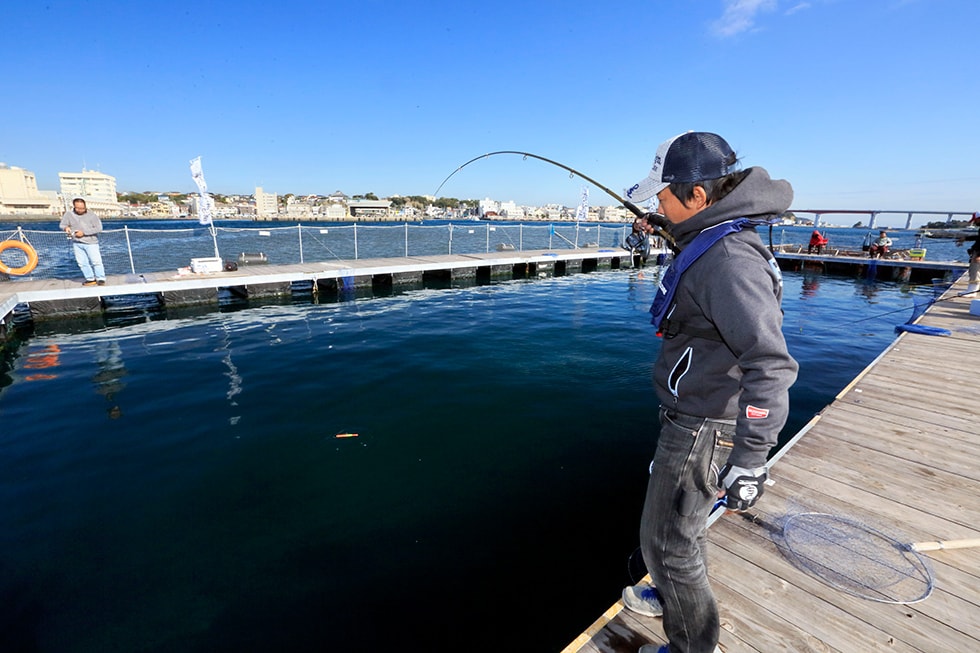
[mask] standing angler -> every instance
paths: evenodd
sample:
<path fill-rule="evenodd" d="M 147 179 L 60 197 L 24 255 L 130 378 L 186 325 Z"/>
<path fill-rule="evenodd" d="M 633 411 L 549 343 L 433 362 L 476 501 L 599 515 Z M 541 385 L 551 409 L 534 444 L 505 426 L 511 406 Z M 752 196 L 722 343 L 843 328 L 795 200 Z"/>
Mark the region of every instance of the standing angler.
<path fill-rule="evenodd" d="M 86 280 L 81 284 L 86 286 L 97 285 L 105 285 L 106 278 L 99 245 L 98 238 L 103 229 L 101 221 L 95 213 L 87 211 L 87 206 L 85 200 L 81 198 L 74 198 L 72 204 L 72 209 L 64 214 L 60 222 L 60 228 L 66 232 L 72 242 L 76 261 Z"/>
<path fill-rule="evenodd" d="M 789 355 L 781 329 L 782 276 L 774 259 L 753 227 L 769 223 L 790 207 L 793 192 L 788 181 L 771 179 L 762 167 L 739 170 L 736 155 L 725 140 L 713 133 L 689 132 L 670 139 L 658 148 L 649 176 L 625 192 L 628 200 L 637 204 L 655 197 L 680 250 L 662 280 L 650 313 L 663 344 L 654 369 L 661 428 L 640 524 L 641 551 L 654 585 L 643 583 L 623 589 L 625 607 L 647 616 L 661 616 L 669 644 L 659 649 L 661 653 L 713 653 L 719 638 L 719 612 L 707 578 L 705 555 L 708 517 L 717 498 L 724 497 L 730 510 L 746 510 L 762 495 L 767 477 L 766 459 L 788 417 L 788 390 L 797 377 L 798 363 Z M 641 652 L 657 650 L 646 644 Z"/>

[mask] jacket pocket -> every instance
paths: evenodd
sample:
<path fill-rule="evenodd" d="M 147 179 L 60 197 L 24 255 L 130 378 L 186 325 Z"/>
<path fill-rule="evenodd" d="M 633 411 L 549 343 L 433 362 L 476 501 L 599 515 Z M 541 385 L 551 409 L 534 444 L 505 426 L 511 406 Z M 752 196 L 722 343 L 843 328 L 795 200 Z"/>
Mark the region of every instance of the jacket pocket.
<path fill-rule="evenodd" d="M 667 380 L 668 391 L 675 397 L 679 397 L 679 386 L 681 381 L 690 369 L 692 361 L 693 353 L 692 347 L 687 347 L 681 355 L 671 370 Z"/>

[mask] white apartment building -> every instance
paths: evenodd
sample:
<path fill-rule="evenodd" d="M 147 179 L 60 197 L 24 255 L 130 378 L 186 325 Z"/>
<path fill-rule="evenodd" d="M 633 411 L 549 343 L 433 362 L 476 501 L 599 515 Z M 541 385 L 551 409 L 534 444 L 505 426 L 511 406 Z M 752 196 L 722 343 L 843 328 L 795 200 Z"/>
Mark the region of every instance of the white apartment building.
<path fill-rule="evenodd" d="M 605 206 L 600 209 L 599 219 L 603 221 L 612 222 L 625 222 L 629 220 L 633 217 L 633 214 L 624 207 L 620 206 Z"/>
<path fill-rule="evenodd" d="M 513 220 L 518 221 L 524 219 L 525 213 L 524 209 L 520 207 L 513 201 L 499 202 L 499 214 L 504 216 L 509 220 Z"/>
<path fill-rule="evenodd" d="M 9 166 L 4 163 L 0 163 L 0 215 L 57 215 L 61 213 L 61 204 L 55 191 L 39 191 L 37 187 L 36 178 L 33 172 L 14 166 Z"/>
<path fill-rule="evenodd" d="M 558 204 L 548 204 L 543 207 L 548 221 L 560 221 L 566 218 L 564 208 L 564 207 Z"/>
<path fill-rule="evenodd" d="M 315 208 L 313 202 L 306 198 L 299 198 L 295 197 L 287 197 L 286 204 L 286 213 L 288 218 L 295 219 L 309 218 L 313 216 L 315 212 Z"/>
<path fill-rule="evenodd" d="M 256 187 L 254 193 L 256 208 L 256 216 L 258 219 L 269 218 L 275 218 L 278 214 L 278 195 L 275 193 L 265 193 L 262 187 Z"/>
<path fill-rule="evenodd" d="M 501 210 L 500 203 L 489 198 L 485 198 L 479 202 L 479 215 L 482 217 L 491 214 L 499 215 Z"/>
<path fill-rule="evenodd" d="M 121 215 L 122 208 L 118 201 L 116 189 L 116 179 L 109 175 L 95 171 L 89 171 L 84 169 L 79 173 L 59 172 L 60 190 L 65 207 L 70 207 L 72 200 L 79 197 L 85 199 L 88 209 L 103 215 Z"/>

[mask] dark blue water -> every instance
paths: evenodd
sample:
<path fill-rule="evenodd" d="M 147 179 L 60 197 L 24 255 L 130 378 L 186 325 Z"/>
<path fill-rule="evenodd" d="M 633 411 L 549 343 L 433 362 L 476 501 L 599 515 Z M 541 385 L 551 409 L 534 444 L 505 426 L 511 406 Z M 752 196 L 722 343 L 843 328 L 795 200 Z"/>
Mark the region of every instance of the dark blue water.
<path fill-rule="evenodd" d="M 0 380 L 0 650 L 57 652 L 132 651 L 438 651 L 561 650 L 609 606 L 628 582 L 648 464 L 657 438 L 650 369 L 659 347 L 646 313 L 655 291 L 654 273 L 625 270 L 316 303 L 310 300 L 164 314 L 136 312 L 92 323 L 42 322 L 5 351 L 5 373 Z M 785 436 L 801 427 L 894 338 L 893 327 L 910 317 L 915 296 L 930 297 L 933 289 L 787 272 L 784 333 L 802 367 Z"/>

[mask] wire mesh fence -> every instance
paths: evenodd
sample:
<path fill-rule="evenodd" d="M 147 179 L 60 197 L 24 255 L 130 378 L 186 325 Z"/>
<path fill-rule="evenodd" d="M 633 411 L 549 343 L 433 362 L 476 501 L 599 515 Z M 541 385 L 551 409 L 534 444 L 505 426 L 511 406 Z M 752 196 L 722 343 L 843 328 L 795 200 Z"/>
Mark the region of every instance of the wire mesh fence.
<path fill-rule="evenodd" d="M 480 223 L 419 224 L 346 224 L 300 225 L 277 227 L 217 227 L 197 226 L 189 228 L 137 228 L 105 229 L 98 240 L 107 275 L 120 275 L 174 271 L 190 265 L 192 259 L 219 256 L 226 261 L 235 261 L 247 254 L 264 254 L 269 264 L 289 264 L 343 260 L 454 254 L 471 254 L 513 250 L 568 249 L 591 246 L 620 247 L 630 231 L 630 225 L 608 225 L 593 223 L 562 224 Z M 32 271 L 13 280 L 72 278 L 79 275 L 70 240 L 61 230 L 34 230 L 17 228 L 0 233 L 0 240 L 17 240 L 28 243 L 37 253 L 38 263 Z M 6 268 L 17 268 L 24 264 L 22 251 L 11 248 L 0 252 L 0 258 Z"/>

